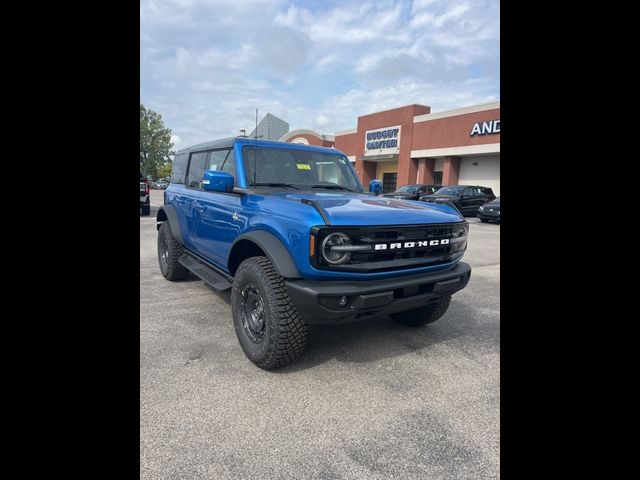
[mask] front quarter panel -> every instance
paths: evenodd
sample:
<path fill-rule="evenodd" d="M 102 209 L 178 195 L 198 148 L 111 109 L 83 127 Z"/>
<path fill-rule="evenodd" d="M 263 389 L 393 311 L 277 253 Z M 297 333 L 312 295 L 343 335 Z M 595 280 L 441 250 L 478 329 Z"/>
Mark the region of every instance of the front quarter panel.
<path fill-rule="evenodd" d="M 243 196 L 241 202 L 242 210 L 238 220 L 242 224 L 240 235 L 256 231 L 266 231 L 276 237 L 284 246 L 293 260 L 298 271 L 302 274 L 309 267 L 309 248 L 311 225 L 324 225 L 321 215 L 311 206 L 300 202 L 289 200 L 277 199 L 257 194 L 250 193 Z"/>

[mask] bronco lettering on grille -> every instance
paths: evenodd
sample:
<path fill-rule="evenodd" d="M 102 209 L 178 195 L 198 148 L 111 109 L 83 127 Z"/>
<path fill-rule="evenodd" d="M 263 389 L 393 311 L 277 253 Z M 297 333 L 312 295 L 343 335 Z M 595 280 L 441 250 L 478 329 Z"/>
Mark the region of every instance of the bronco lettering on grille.
<path fill-rule="evenodd" d="M 400 243 L 382 243 L 374 245 L 374 250 L 385 250 L 414 248 L 418 248 L 430 246 L 445 245 L 450 243 L 450 239 L 441 239 L 437 240 L 432 240 L 416 241 Z"/>

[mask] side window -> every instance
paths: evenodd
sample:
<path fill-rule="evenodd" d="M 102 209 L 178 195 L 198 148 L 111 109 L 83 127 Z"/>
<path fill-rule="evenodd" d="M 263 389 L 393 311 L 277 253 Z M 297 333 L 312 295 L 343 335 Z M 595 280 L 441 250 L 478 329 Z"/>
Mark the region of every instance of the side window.
<path fill-rule="evenodd" d="M 465 188 L 462 193 L 463 195 L 468 196 L 472 196 L 473 194 L 473 189 L 471 188 Z"/>
<path fill-rule="evenodd" d="M 173 162 L 171 180 L 174 183 L 184 184 L 188 160 L 188 154 L 184 153 L 176 155 Z"/>
<path fill-rule="evenodd" d="M 474 191 L 474 196 L 482 196 L 484 193 L 482 189 L 478 187 L 473 189 Z"/>
<path fill-rule="evenodd" d="M 203 177 L 205 169 L 205 164 L 207 157 L 207 152 L 201 152 L 197 153 L 191 154 L 191 158 L 189 164 L 189 169 L 187 175 L 187 179 L 186 183 L 187 187 L 192 188 L 201 189 Z"/>
<path fill-rule="evenodd" d="M 208 155 L 205 170 L 210 170 L 219 171 L 223 170 L 223 165 L 225 162 L 231 151 L 231 150 L 226 149 L 224 150 L 220 150 L 212 151 L 208 152 Z"/>
<path fill-rule="evenodd" d="M 235 178 L 236 173 L 235 170 L 235 157 L 234 152 L 233 150 L 229 150 L 229 152 L 223 165 L 222 166 L 222 171 L 226 172 L 230 174 Z"/>

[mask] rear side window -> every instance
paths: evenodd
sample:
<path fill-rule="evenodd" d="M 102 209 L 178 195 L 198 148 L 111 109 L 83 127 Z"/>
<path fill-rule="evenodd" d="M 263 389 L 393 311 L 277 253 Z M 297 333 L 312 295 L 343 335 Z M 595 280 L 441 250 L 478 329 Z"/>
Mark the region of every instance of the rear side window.
<path fill-rule="evenodd" d="M 187 187 L 190 188 L 201 189 L 205 168 L 205 164 L 207 157 L 207 152 L 200 152 L 191 154 L 186 182 Z"/>
<path fill-rule="evenodd" d="M 171 182 L 175 183 L 184 184 L 185 180 L 185 176 L 187 167 L 188 158 L 188 154 L 184 153 L 176 155 L 173 163 L 172 170 Z"/>

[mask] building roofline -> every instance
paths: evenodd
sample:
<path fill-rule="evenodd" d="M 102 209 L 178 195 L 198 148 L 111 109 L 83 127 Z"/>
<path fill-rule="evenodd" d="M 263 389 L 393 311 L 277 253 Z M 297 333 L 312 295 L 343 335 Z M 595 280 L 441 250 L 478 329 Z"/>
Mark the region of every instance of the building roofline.
<path fill-rule="evenodd" d="M 500 101 L 493 102 L 469 106 L 445 111 L 414 116 L 414 123 L 439 119 L 484 111 L 498 109 L 500 108 Z"/>
<path fill-rule="evenodd" d="M 373 115 L 403 108 L 415 106 L 424 107 L 430 109 L 431 107 L 427 105 L 413 103 L 411 104 L 404 105 L 397 107 L 395 107 L 379 111 L 377 111 L 361 115 L 360 115 L 356 118 L 360 118 Z"/>
<path fill-rule="evenodd" d="M 336 132 L 334 135 L 335 136 L 339 136 L 357 133 L 357 128 L 353 128 L 353 129 L 344 130 Z"/>

